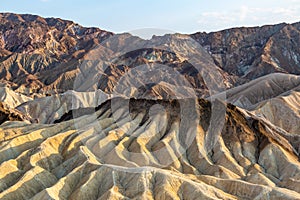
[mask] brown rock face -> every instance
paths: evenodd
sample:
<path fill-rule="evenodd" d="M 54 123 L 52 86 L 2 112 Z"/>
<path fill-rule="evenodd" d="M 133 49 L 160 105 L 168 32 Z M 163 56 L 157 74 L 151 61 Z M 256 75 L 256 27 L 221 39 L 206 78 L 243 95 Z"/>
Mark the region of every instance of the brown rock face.
<path fill-rule="evenodd" d="M 196 33 L 191 36 L 205 47 L 214 59 L 215 63 L 226 72 L 230 73 L 249 80 L 275 72 L 280 72 L 296 74 L 300 74 L 300 52 L 299 50 L 300 40 L 299 24 L 280 24 L 272 26 L 268 26 L 248 28 L 237 28 L 211 33 Z"/>
<path fill-rule="evenodd" d="M 2 48 L 13 53 L 43 53 L 48 54 L 54 57 L 62 59 L 70 56 L 76 52 L 82 50 L 86 50 L 93 45 L 92 42 L 96 43 L 111 35 L 111 33 L 97 28 L 85 28 L 71 21 L 63 20 L 55 18 L 44 18 L 33 15 L 19 15 L 8 13 L 0 14 L 0 20 L 1 24 L 0 28 L 1 32 L 1 38 L 0 43 Z"/>
<path fill-rule="evenodd" d="M 104 39 L 113 34 L 97 28 L 85 28 L 73 22 L 54 18 L 45 19 L 38 16 L 30 15 L 19 15 L 8 13 L 0 14 L 0 57 L 1 62 L 0 77 L 2 82 L 14 87 L 14 89 L 20 88 L 21 91 L 29 93 L 37 90 L 55 81 L 61 75 L 76 69 L 75 63 L 78 62 L 78 59 Z M 59 65 L 60 69 L 55 68 Z"/>
<path fill-rule="evenodd" d="M 153 37 L 149 42 L 127 34 L 120 34 L 110 40 L 112 33 L 96 28 L 85 28 L 73 22 L 54 18 L 43 18 L 32 15 L 20 15 L 5 13 L 0 15 L 0 57 L 0 74 L 1 82 L 20 92 L 28 94 L 36 92 L 51 93 L 59 93 L 74 89 L 86 89 L 87 85 L 94 90 L 112 91 L 116 84 L 127 71 L 137 65 L 154 63 L 167 64 L 172 68 L 185 76 L 191 86 L 195 89 L 201 89 L 197 92 L 201 95 L 206 95 L 208 91 L 203 91 L 204 84 L 202 79 L 189 64 L 189 60 L 182 59 L 176 52 L 163 52 L 160 48 L 163 43 L 170 43 L 170 47 L 188 53 L 191 49 L 191 45 L 184 46 L 176 42 L 176 37 L 180 38 L 182 36 L 169 35 L 161 37 Z M 237 28 L 211 33 L 197 33 L 190 35 L 194 42 L 200 44 L 202 59 L 203 63 L 212 58 L 213 63 L 208 66 L 221 74 L 226 89 L 274 72 L 279 72 L 295 74 L 300 74 L 300 52 L 298 47 L 300 43 L 300 25 L 296 24 L 281 24 L 270 26 L 247 28 Z M 82 82 L 83 88 L 74 88 L 74 80 L 83 73 L 95 75 L 91 77 L 86 77 L 89 81 L 98 80 L 92 85 Z M 97 62 L 89 62 L 95 48 Z M 81 68 L 83 62 L 87 62 L 86 68 Z M 137 49 L 127 48 L 128 46 L 137 47 Z M 123 55 L 116 54 L 123 51 Z"/>

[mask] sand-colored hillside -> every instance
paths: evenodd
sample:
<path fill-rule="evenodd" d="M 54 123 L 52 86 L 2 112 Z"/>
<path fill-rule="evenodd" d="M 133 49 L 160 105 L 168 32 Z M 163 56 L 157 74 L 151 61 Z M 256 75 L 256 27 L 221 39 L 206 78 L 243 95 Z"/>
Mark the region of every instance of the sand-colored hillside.
<path fill-rule="evenodd" d="M 22 122 L 7 122 L 0 127 L 0 199 L 135 199 L 300 199 L 299 185 L 300 171 L 300 165 L 297 151 L 291 142 L 296 139 L 291 136 L 287 139 L 277 131 L 264 122 L 241 111 L 234 106 L 221 103 L 213 103 L 224 111 L 224 126 L 220 129 L 220 136 L 210 135 L 209 116 L 213 116 L 213 110 L 210 103 L 203 100 L 163 101 L 114 99 L 101 105 L 94 113 L 54 125 L 43 125 L 39 124 L 27 125 Z M 181 108 L 186 108 L 182 113 L 178 112 Z M 215 141 L 214 145 L 209 145 L 211 141 Z"/>

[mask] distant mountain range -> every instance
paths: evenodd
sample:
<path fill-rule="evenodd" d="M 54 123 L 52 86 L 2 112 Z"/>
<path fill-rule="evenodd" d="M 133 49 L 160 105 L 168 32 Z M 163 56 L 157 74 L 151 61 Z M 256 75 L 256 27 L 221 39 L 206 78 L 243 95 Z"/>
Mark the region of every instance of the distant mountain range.
<path fill-rule="evenodd" d="M 0 52 L 1 66 L 0 77 L 3 85 L 8 85 L 21 92 L 30 91 L 47 91 L 56 89 L 61 92 L 74 89 L 72 83 L 78 73 L 78 69 L 82 62 L 92 50 L 100 45 L 106 46 L 106 42 L 110 42 L 110 49 L 137 43 L 137 46 L 155 41 L 157 43 L 167 41 L 171 35 L 153 38 L 150 42 L 127 34 L 120 34 L 111 39 L 113 33 L 96 28 L 85 28 L 73 22 L 54 18 L 43 18 L 32 15 L 21 15 L 6 13 L 0 15 Z M 230 88 L 271 73 L 278 72 L 300 75 L 300 67 L 300 23 L 294 24 L 281 24 L 270 26 L 247 28 L 236 28 L 210 33 L 197 33 L 189 35 L 204 48 L 207 55 L 213 59 L 214 67 L 221 72 L 227 81 L 226 87 Z M 149 63 L 149 59 L 139 60 L 140 57 L 147 58 L 154 54 L 157 60 L 162 55 L 167 56 L 170 52 L 161 53 L 158 49 L 149 49 L 145 52 L 141 47 L 127 56 L 131 59 L 128 65 Z M 111 72 L 107 75 L 107 79 L 118 79 L 117 70 L 121 73 L 129 66 L 119 67 L 121 66 L 109 66 Z M 182 61 L 176 63 L 169 62 L 182 71 L 189 67 Z M 111 80 L 105 80 L 106 84 L 96 87 L 103 90 L 112 90 L 109 85 Z"/>

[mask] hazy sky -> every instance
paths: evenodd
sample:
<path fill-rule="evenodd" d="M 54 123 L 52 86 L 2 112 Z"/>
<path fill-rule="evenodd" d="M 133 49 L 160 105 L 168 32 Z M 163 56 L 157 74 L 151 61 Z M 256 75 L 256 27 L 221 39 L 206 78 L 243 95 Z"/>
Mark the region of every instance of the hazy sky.
<path fill-rule="evenodd" d="M 1 0 L 0 7 L 0 12 L 8 12 L 38 14 L 44 17 L 58 17 L 75 21 L 84 26 L 95 26 L 115 32 L 125 32 L 137 29 L 148 28 L 164 29 L 176 32 L 187 33 L 191 33 L 199 31 L 204 31 L 208 32 L 236 26 L 250 26 L 286 22 L 290 23 L 300 21 L 300 0 L 217 0 L 127 0 L 63 0 Z"/>

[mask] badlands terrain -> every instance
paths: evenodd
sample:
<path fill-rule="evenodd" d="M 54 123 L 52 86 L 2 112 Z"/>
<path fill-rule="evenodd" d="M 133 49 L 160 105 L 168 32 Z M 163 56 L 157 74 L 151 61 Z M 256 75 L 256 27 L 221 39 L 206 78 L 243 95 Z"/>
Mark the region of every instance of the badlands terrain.
<path fill-rule="evenodd" d="M 211 33 L 169 34 L 145 40 L 127 33 L 117 34 L 97 28 L 87 28 L 66 20 L 8 13 L 1 13 L 0 21 L 0 200 L 75 199 L 250 199 L 300 199 L 300 23 L 271 25 L 259 27 L 235 28 Z"/>

